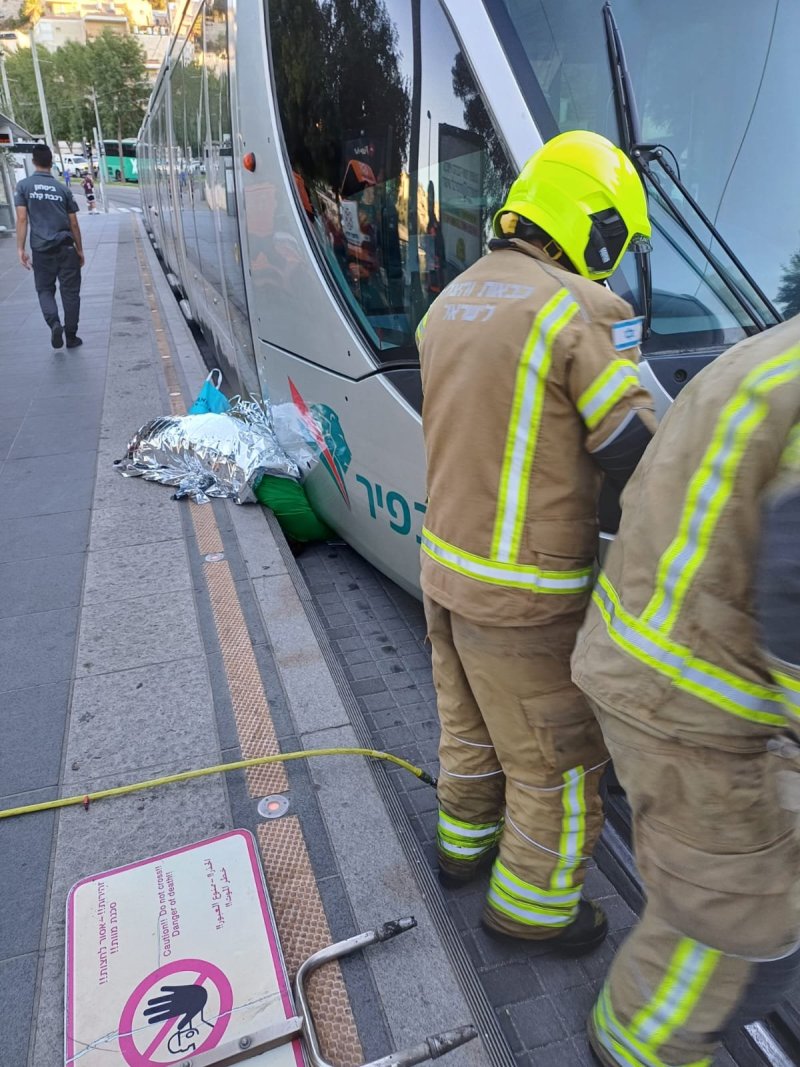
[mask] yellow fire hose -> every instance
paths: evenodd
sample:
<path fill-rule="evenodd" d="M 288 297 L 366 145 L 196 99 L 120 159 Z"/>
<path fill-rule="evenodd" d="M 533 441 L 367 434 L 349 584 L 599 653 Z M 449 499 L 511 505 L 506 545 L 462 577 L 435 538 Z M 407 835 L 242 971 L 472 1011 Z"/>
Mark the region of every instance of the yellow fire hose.
<path fill-rule="evenodd" d="M 87 794 L 69 797 L 0 811 L 0 819 L 65 807 L 83 805 L 87 810 L 91 802 L 109 797 L 120 796 L 173 783 L 182 782 L 218 773 L 223 773 L 276 763 L 286 762 L 313 757 L 342 755 L 361 756 L 393 763 L 408 771 L 427 784 L 436 787 L 438 781 L 425 771 L 400 757 L 387 752 L 365 748 L 349 747 L 339 747 L 296 751 L 237 761 L 183 772 Z"/>

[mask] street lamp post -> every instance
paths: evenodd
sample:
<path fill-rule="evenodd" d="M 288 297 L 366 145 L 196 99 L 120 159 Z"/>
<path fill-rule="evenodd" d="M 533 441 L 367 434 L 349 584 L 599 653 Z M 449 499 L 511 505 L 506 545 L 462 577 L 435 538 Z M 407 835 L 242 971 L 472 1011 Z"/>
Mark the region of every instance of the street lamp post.
<path fill-rule="evenodd" d="M 13 105 L 10 92 L 5 65 L 6 55 L 4 50 L 0 47 L 0 74 L 2 77 L 2 84 L 4 97 L 8 115 L 12 121 L 16 121 L 13 109 Z"/>
<path fill-rule="evenodd" d="M 29 35 L 36 83 L 45 137 L 47 143 L 53 151 L 60 155 L 58 145 L 54 143 L 42 78 L 39 65 L 37 49 L 33 30 L 31 30 Z M 62 172 L 63 170 L 63 158 L 62 160 Z"/>
<path fill-rule="evenodd" d="M 100 183 L 101 195 L 104 213 L 108 213 L 108 203 L 105 188 L 105 157 L 103 151 L 102 129 L 101 127 L 96 95 L 94 87 L 92 85 L 91 92 L 95 112 L 96 124 L 94 130 L 94 134 L 98 160 L 98 175 Z"/>

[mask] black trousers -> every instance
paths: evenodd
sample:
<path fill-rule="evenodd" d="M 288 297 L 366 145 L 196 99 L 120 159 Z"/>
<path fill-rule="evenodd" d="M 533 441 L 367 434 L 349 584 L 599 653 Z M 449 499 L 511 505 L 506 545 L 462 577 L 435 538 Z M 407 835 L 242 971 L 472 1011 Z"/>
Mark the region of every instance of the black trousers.
<path fill-rule="evenodd" d="M 35 283 L 41 309 L 46 322 L 51 327 L 59 323 L 60 319 L 55 297 L 56 283 L 58 281 L 64 313 L 64 328 L 68 337 L 76 334 L 78 326 L 80 306 L 81 267 L 77 252 L 73 244 L 66 243 L 52 250 L 31 252 Z"/>

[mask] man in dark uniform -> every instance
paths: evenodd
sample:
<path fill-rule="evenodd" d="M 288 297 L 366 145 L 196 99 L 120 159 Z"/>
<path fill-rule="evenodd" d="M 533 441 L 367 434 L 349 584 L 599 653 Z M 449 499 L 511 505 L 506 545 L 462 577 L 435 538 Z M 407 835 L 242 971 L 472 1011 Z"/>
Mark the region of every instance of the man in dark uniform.
<path fill-rule="evenodd" d="M 35 145 L 32 155 L 35 173 L 19 182 L 16 188 L 17 244 L 20 261 L 25 269 L 31 270 L 31 259 L 25 249 L 27 233 L 30 224 L 32 263 L 36 288 L 43 315 L 51 331 L 51 345 L 57 349 L 63 346 L 65 332 L 67 349 L 83 344 L 77 334 L 80 306 L 81 269 L 84 264 L 81 234 L 76 215 L 78 208 L 70 190 L 51 175 L 52 153 L 47 145 Z M 64 325 L 60 320 L 54 294 L 58 280 L 64 312 Z"/>

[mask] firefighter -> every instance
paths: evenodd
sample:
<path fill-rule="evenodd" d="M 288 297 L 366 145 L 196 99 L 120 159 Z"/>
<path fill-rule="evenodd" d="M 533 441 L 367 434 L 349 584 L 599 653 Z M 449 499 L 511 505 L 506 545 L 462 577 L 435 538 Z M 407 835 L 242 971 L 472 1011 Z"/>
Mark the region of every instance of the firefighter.
<path fill-rule="evenodd" d="M 618 775 L 632 806 L 636 855 L 647 898 L 645 913 L 617 956 L 589 1021 L 590 1041 L 601 1064 L 625 1067 L 707 1067 L 724 1032 L 767 1013 L 797 976 L 800 965 L 800 756 L 800 316 L 731 348 L 686 387 L 668 413 L 625 493 L 621 530 L 609 554 L 573 656 L 573 677 L 593 704 Z"/>
<path fill-rule="evenodd" d="M 495 858 L 482 922 L 491 934 L 535 941 L 550 940 L 574 955 L 599 945 L 608 926 L 600 908 L 581 898 L 584 867 L 603 822 L 597 786 L 607 756 L 592 712 L 570 679 L 569 660 L 590 593 L 597 536 L 597 504 L 602 474 L 622 486 L 640 457 L 655 426 L 650 395 L 640 385 L 636 365 L 642 328 L 628 304 L 598 282 L 612 274 L 632 240 L 645 241 L 650 232 L 643 186 L 628 159 L 604 137 L 581 131 L 556 136 L 529 160 L 495 218 L 490 252 L 451 282 L 431 306 L 417 330 L 424 393 L 423 426 L 428 465 L 428 508 L 422 535 L 422 582 L 441 726 L 438 845 L 439 874 L 446 886 L 467 883 Z"/>

